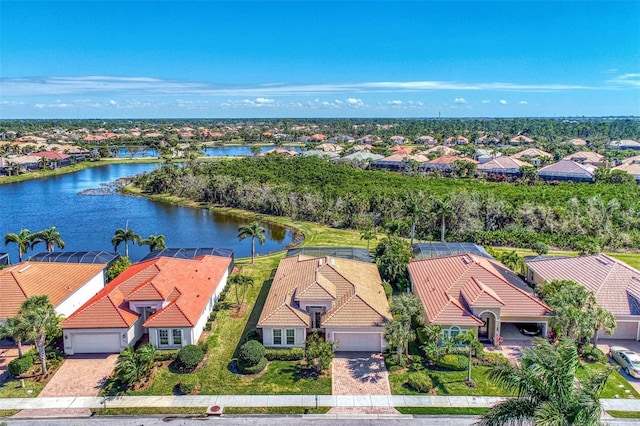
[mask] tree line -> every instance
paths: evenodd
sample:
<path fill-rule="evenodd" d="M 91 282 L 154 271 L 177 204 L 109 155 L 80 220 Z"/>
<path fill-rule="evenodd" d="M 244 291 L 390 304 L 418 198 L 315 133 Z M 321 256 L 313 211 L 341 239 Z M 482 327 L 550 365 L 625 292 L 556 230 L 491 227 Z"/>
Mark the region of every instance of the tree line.
<path fill-rule="evenodd" d="M 532 246 L 537 243 L 589 253 L 607 249 L 640 249 L 640 189 L 639 185 L 587 184 L 561 183 L 557 185 L 513 185 L 470 179 L 421 178 L 388 172 L 366 171 L 312 157 L 284 158 L 278 155 L 259 158 L 251 158 L 205 163 L 193 163 L 183 166 L 171 164 L 137 178 L 135 184 L 147 192 L 156 194 L 165 193 L 197 201 L 320 223 L 335 227 L 362 229 L 373 227 L 389 234 L 426 240 L 470 241 L 485 245 L 514 246 Z"/>

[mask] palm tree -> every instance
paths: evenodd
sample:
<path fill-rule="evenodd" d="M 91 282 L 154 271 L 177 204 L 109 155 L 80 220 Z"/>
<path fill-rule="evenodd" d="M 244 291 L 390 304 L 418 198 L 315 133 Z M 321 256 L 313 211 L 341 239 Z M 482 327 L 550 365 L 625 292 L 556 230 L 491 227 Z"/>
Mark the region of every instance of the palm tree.
<path fill-rule="evenodd" d="M 4 323 L 0 324 L 0 338 L 11 337 L 17 345 L 18 352 L 18 356 L 22 358 L 23 354 L 22 341 L 26 340 L 29 330 L 30 324 L 21 316 L 7 318 Z"/>
<path fill-rule="evenodd" d="M 129 258 L 128 243 L 131 242 L 136 242 L 136 243 L 140 241 L 141 237 L 132 230 L 130 229 L 124 229 L 120 228 L 116 230 L 114 235 L 112 239 L 112 243 L 116 252 L 119 246 L 123 241 L 125 244 L 125 257 Z"/>
<path fill-rule="evenodd" d="M 27 339 L 32 340 L 38 351 L 41 363 L 43 376 L 47 374 L 45 347 L 46 347 L 46 335 L 57 334 L 60 328 L 59 324 L 62 319 L 60 315 L 56 313 L 55 308 L 51 303 L 47 295 L 38 295 L 32 296 L 24 300 L 18 312 L 18 313 L 29 325 L 29 329 L 27 333 Z"/>
<path fill-rule="evenodd" d="M 506 266 L 518 274 L 522 275 L 524 271 L 524 260 L 515 250 L 509 251 L 511 252 L 503 253 L 500 257 L 500 261 Z"/>
<path fill-rule="evenodd" d="M 244 303 L 249 286 L 253 287 L 254 282 L 252 278 L 248 276 L 244 275 L 233 275 L 228 281 L 235 286 L 235 292 L 237 303 L 240 305 L 244 304 Z M 242 294 L 242 299 L 240 299 L 239 294 L 239 288 L 244 287 Z"/>
<path fill-rule="evenodd" d="M 238 230 L 239 230 L 238 237 L 240 241 L 250 236 L 252 245 L 251 250 L 251 263 L 254 264 L 255 250 L 255 239 L 257 238 L 261 245 L 265 243 L 265 228 L 261 226 L 259 222 L 255 221 L 246 225 L 240 226 Z"/>
<path fill-rule="evenodd" d="M 513 392 L 517 397 L 499 402 L 488 410 L 475 425 L 482 426 L 494 426 L 518 424 L 574 425 L 600 425 L 601 407 L 599 401 L 600 394 L 612 369 L 611 367 L 582 379 L 575 376 L 580 360 L 576 346 L 570 339 L 562 339 L 558 345 L 553 345 L 542 339 L 535 339 L 533 348 L 524 349 L 520 363 L 516 365 L 507 363 L 492 367 L 488 375 L 489 380 Z"/>
<path fill-rule="evenodd" d="M 35 247 L 35 246 L 41 242 L 45 243 L 48 252 L 53 252 L 56 245 L 61 249 L 65 248 L 65 243 L 61 238 L 61 234 L 57 231 L 55 226 L 52 226 L 51 228 L 37 232 L 32 235 L 32 239 L 31 248 Z"/>
<path fill-rule="evenodd" d="M 408 293 L 403 293 L 392 298 L 391 307 L 391 312 L 394 317 L 405 326 L 405 333 L 408 338 L 407 344 L 405 346 L 406 353 L 408 356 L 408 342 L 415 340 L 415 333 L 412 332 L 412 324 L 423 325 L 425 322 L 425 317 L 424 308 L 420 299 L 413 295 Z"/>
<path fill-rule="evenodd" d="M 415 334 L 410 328 L 408 331 L 405 325 L 402 321 L 391 321 L 385 325 L 385 338 L 389 343 L 390 345 L 395 346 L 396 350 L 397 360 L 398 365 L 403 365 L 402 353 L 407 348 L 410 341 L 415 338 Z"/>
<path fill-rule="evenodd" d="M 370 251 L 370 241 L 376 238 L 377 236 L 376 230 L 375 226 L 371 224 L 360 232 L 360 239 L 363 239 L 367 241 L 367 250 Z"/>
<path fill-rule="evenodd" d="M 26 253 L 30 246 L 33 237 L 29 229 L 22 229 L 18 234 L 10 233 L 5 235 L 5 246 L 7 246 L 11 243 L 15 243 L 18 247 L 19 262 L 22 262 L 23 257 Z"/>
<path fill-rule="evenodd" d="M 405 217 L 410 220 L 411 226 L 411 233 L 410 244 L 414 244 L 415 232 L 416 224 L 425 209 L 424 196 L 421 192 L 417 193 L 409 193 L 404 200 L 403 208 Z"/>
<path fill-rule="evenodd" d="M 150 235 L 149 238 L 140 240 L 139 243 L 140 246 L 144 245 L 148 245 L 151 252 L 157 249 L 166 249 L 165 237 L 162 233 L 157 235 Z"/>
<path fill-rule="evenodd" d="M 455 338 L 455 343 L 466 345 L 468 348 L 468 368 L 467 381 L 466 379 L 467 384 L 471 384 L 472 380 L 471 376 L 472 358 L 472 353 L 474 344 L 477 340 L 477 338 L 474 330 L 469 330 L 468 332 L 460 334 Z"/>
<path fill-rule="evenodd" d="M 431 212 L 440 220 L 441 224 L 441 242 L 445 242 L 446 225 L 447 221 L 455 218 L 456 214 L 455 209 L 448 198 L 440 199 L 432 196 L 432 207 Z"/>

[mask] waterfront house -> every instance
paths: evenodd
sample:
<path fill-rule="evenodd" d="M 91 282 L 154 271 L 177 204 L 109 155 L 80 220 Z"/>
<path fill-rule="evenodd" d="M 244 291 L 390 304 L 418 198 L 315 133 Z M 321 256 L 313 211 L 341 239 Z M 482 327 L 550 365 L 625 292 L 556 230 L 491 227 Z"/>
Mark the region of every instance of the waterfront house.
<path fill-rule="evenodd" d="M 582 285 L 594 294 L 598 304 L 615 316 L 617 324 L 615 332 L 611 335 L 600 331 L 598 336 L 602 338 L 640 340 L 640 271 L 618 260 L 603 254 L 598 254 L 589 256 L 571 257 L 534 258 L 526 260 L 528 281 L 537 285 L 555 280 L 570 280 Z"/>
<path fill-rule="evenodd" d="M 412 291 L 421 301 L 425 309 L 427 325 L 439 325 L 442 329 L 442 338 L 453 337 L 471 330 L 475 331 L 480 339 L 491 341 L 508 330 L 517 330 L 520 324 L 528 323 L 537 325 L 542 335 L 546 335 L 551 312 L 549 307 L 534 295 L 530 288 L 511 271 L 499 262 L 488 258 L 469 254 L 458 254 L 452 256 L 418 259 L 409 263 L 408 268 Z"/>
<path fill-rule="evenodd" d="M 620 165 L 613 168 L 612 170 L 620 170 L 628 173 L 634 176 L 637 182 L 640 183 L 640 156 L 632 157 L 632 159 L 627 159 L 623 161 Z"/>
<path fill-rule="evenodd" d="M 384 336 L 386 324 L 392 319 L 378 270 L 375 264 L 354 260 L 327 256 L 317 257 L 298 255 L 281 260 L 270 288 L 257 325 L 262 331 L 263 342 L 266 347 L 303 347 L 308 334 L 315 330 L 324 335 L 326 339 L 335 343 L 338 351 L 382 351 L 387 345 Z"/>
<path fill-rule="evenodd" d="M 134 345 L 145 333 L 155 349 L 174 349 L 197 343 L 215 303 L 226 284 L 232 259 L 227 257 L 205 255 L 192 259 L 160 257 L 134 264 L 118 276 L 62 323 L 65 354 L 88 353 L 117 353 L 129 346 Z"/>

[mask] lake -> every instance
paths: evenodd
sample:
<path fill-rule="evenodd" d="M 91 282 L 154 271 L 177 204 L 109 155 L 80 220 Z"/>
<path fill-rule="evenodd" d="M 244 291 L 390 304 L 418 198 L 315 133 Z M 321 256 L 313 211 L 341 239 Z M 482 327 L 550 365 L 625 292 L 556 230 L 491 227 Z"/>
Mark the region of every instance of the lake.
<path fill-rule="evenodd" d="M 159 164 L 114 164 L 86 169 L 78 172 L 15 183 L 0 185 L 0 237 L 12 232 L 16 233 L 25 228 L 34 232 L 56 226 L 66 245 L 64 251 L 91 251 L 95 250 L 112 251 L 111 239 L 116 229 L 128 227 L 146 239 L 151 234 L 164 234 L 167 247 L 216 247 L 234 249 L 236 257 L 249 257 L 251 253 L 251 239 L 237 241 L 238 227 L 249 221 L 236 216 L 217 213 L 207 210 L 169 205 L 142 198 L 111 193 L 107 195 L 80 195 L 79 192 L 106 184 L 120 178 L 154 170 Z M 263 246 L 256 242 L 256 254 L 262 254 L 282 250 L 294 240 L 293 232 L 287 228 L 263 224 L 266 229 L 266 242 Z M 139 260 L 149 252 L 148 246 L 140 247 L 130 243 L 129 248 L 131 260 Z M 11 243 L 8 247 L 0 246 L 0 251 L 9 251 L 12 263 L 18 262 L 17 247 Z M 47 250 L 41 242 L 34 251 L 29 251 L 26 256 Z M 123 243 L 118 250 L 123 254 L 125 249 Z"/>
<path fill-rule="evenodd" d="M 207 147 L 201 150 L 206 156 L 217 157 L 223 157 L 252 156 L 251 146 L 241 145 L 235 146 L 227 146 Z M 153 148 L 133 147 L 130 150 L 125 147 L 120 147 L 116 153 L 116 157 L 129 158 L 157 157 L 159 154 L 157 150 Z M 263 153 L 274 148 L 276 146 L 260 146 L 261 153 Z M 297 146 L 285 146 L 286 149 L 298 152 L 302 150 Z"/>

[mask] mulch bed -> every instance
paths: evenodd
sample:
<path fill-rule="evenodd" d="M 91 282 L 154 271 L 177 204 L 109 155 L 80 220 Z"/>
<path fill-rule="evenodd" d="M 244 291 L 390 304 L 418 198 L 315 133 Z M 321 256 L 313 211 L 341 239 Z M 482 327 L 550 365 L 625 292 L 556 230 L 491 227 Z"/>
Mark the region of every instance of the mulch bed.
<path fill-rule="evenodd" d="M 234 303 L 230 316 L 233 318 L 241 318 L 245 316 L 248 308 L 248 304 L 244 303 L 240 305 Z"/>

